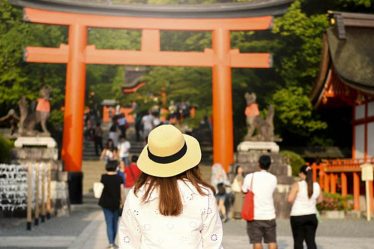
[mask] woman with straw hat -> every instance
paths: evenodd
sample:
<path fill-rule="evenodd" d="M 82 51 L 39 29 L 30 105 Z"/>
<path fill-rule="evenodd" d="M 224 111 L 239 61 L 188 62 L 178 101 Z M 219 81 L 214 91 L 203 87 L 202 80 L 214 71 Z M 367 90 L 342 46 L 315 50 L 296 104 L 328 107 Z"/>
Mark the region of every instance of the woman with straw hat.
<path fill-rule="evenodd" d="M 161 125 L 150 132 L 148 139 L 148 143 L 141 153 L 137 162 L 139 168 L 142 172 L 134 187 L 127 196 L 119 227 L 119 249 L 136 248 L 151 248 L 168 249 L 172 248 L 185 249 L 201 249 L 205 248 L 216 249 L 222 249 L 222 223 L 218 212 L 214 195 L 214 188 L 202 180 L 198 167 L 201 157 L 200 145 L 196 139 L 188 135 L 182 134 L 178 129 L 171 125 Z"/>

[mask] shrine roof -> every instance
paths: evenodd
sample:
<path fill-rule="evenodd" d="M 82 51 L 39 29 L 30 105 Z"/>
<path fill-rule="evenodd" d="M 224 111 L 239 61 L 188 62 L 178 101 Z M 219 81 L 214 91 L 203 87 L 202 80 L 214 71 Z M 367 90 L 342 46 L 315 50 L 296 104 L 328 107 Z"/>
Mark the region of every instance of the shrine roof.
<path fill-rule="evenodd" d="M 323 48 L 319 75 L 311 93 L 312 102 L 317 105 L 325 91 L 331 77 L 328 75 L 332 72 L 337 75 L 339 81 L 353 90 L 365 95 L 374 95 L 374 51 L 373 47 L 374 39 L 374 15 L 336 12 L 330 12 L 330 20 L 333 25 L 327 29 L 323 42 Z"/>
<path fill-rule="evenodd" d="M 100 15 L 123 16 L 151 17 L 194 18 L 228 18 L 260 16 L 273 16 L 283 14 L 294 0 L 256 0 L 246 3 L 228 3 L 206 4 L 182 4 L 166 5 L 144 4 L 118 4 L 96 3 L 91 1 L 53 0 L 10 0 L 10 3 L 17 6 L 56 11 L 92 14 Z"/>

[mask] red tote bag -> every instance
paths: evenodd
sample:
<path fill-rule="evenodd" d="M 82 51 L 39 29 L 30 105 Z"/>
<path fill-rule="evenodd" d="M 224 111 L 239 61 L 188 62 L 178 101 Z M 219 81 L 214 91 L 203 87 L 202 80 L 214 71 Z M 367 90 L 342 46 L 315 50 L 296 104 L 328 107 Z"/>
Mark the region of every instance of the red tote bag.
<path fill-rule="evenodd" d="M 254 194 L 252 190 L 252 187 L 254 179 L 254 173 L 251 180 L 250 188 L 246 194 L 244 199 L 242 208 L 241 215 L 243 219 L 249 221 L 253 221 L 254 219 Z"/>

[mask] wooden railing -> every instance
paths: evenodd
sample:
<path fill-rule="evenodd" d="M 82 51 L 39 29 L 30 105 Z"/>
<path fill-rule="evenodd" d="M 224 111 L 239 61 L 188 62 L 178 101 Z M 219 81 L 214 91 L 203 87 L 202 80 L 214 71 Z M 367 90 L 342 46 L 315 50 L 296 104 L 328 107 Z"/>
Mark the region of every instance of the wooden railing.
<path fill-rule="evenodd" d="M 354 203 L 354 210 L 360 211 L 360 190 L 361 178 L 360 180 L 361 172 L 361 165 L 365 163 L 369 163 L 374 164 L 374 158 L 370 158 L 366 160 L 362 159 L 347 159 L 325 160 L 318 164 L 314 162 L 311 166 L 313 171 L 313 178 L 315 182 L 319 182 L 321 188 L 324 192 L 331 193 L 335 193 L 340 192 L 345 197 L 348 193 L 348 185 L 353 184 L 353 191 L 352 191 Z M 369 192 L 370 190 L 371 203 L 374 203 L 373 187 L 373 182 L 370 182 Z M 353 180 L 348 181 L 348 176 L 351 175 Z M 374 209 L 374 205 L 372 205 L 372 209 Z"/>

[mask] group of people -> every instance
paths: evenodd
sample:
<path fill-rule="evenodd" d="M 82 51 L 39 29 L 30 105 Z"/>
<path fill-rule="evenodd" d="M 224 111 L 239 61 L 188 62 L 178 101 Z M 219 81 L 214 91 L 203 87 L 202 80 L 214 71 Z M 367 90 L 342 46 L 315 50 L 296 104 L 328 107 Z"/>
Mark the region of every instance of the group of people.
<path fill-rule="evenodd" d="M 241 218 L 241 212 L 243 205 L 244 194 L 251 190 L 254 194 L 254 220 L 247 222 L 247 233 L 254 249 L 258 249 L 262 248 L 262 242 L 268 244 L 269 249 L 276 249 L 276 218 L 273 195 L 277 185 L 277 178 L 268 171 L 271 165 L 271 156 L 264 155 L 259 158 L 259 171 L 243 176 L 243 168 L 239 165 L 236 166 L 234 179 L 231 185 L 224 170 L 220 164 L 214 164 L 212 168 L 212 177 L 211 181 L 212 185 L 216 187 L 216 199 L 219 211 L 224 222 L 228 220 L 228 210 L 231 205 L 233 218 Z M 318 225 L 316 203 L 322 201 L 321 191 L 319 184 L 313 182 L 312 171 L 309 166 L 301 166 L 299 175 L 300 181 L 293 184 L 289 193 L 288 200 L 292 205 L 290 216 L 290 220 L 295 249 L 302 249 L 305 240 L 308 249 L 316 249 L 315 237 L 316 231 Z M 227 187 L 231 187 L 231 193 L 226 191 Z"/>
<path fill-rule="evenodd" d="M 114 144 L 117 145 L 118 142 L 120 137 L 122 137 L 126 138 L 126 135 L 127 129 L 129 126 L 129 124 L 124 113 L 119 113 L 112 117 L 112 121 L 109 130 L 109 138 L 112 139 Z"/>
<path fill-rule="evenodd" d="M 136 137 L 137 141 L 140 141 L 141 136 L 145 140 L 146 140 L 151 130 L 160 125 L 165 124 L 171 124 L 177 126 L 182 126 L 183 120 L 189 117 L 194 117 L 196 110 L 196 106 L 192 105 L 188 102 L 183 101 L 175 103 L 174 101 L 170 101 L 169 105 L 162 107 L 157 104 L 151 107 L 148 111 L 144 112 L 137 112 L 135 121 Z"/>
<path fill-rule="evenodd" d="M 110 137 L 107 141 L 104 148 L 103 149 L 100 156 L 100 159 L 106 161 L 111 161 L 116 160 L 120 161 L 121 166 L 127 166 L 131 163 L 129 158 L 131 145 L 129 141 L 123 136 L 120 136 L 117 145 Z"/>
<path fill-rule="evenodd" d="M 90 140 L 94 142 L 95 152 L 98 157 L 102 151 L 107 148 L 108 143 L 112 143 L 115 148 L 121 141 L 121 137 L 126 139 L 126 131 L 129 125 L 125 115 L 123 113 L 119 113 L 112 117 L 112 121 L 110 125 L 108 137 L 110 137 L 104 148 L 103 143 L 103 135 L 104 133 L 100 121 L 95 121 L 89 117 L 97 117 L 93 115 L 87 115 L 88 119 L 86 132 L 86 136 Z"/>
<path fill-rule="evenodd" d="M 212 167 L 213 174 L 218 177 L 210 184 L 204 181 L 199 170 L 199 163 L 201 159 L 201 149 L 198 141 L 191 136 L 184 134 L 172 125 L 160 125 L 149 133 L 147 143 L 136 162 L 140 174 L 133 187 L 129 189 L 123 207 L 122 215 L 119 222 L 118 235 L 119 248 L 123 249 L 132 248 L 178 248 L 182 249 L 213 248 L 222 249 L 223 233 L 221 215 L 224 222 L 228 218 L 225 211 L 226 186 L 231 185 L 235 191 L 234 195 L 237 200 L 243 198 L 241 192 L 245 193 L 251 190 L 254 194 L 254 221 L 247 221 L 247 232 L 251 243 L 255 249 L 263 248 L 262 243 L 266 243 L 270 249 L 277 249 L 275 211 L 273 199 L 273 194 L 277 185 L 277 180 L 275 176 L 268 172 L 271 164 L 271 157 L 265 154 L 259 158 L 259 171 L 243 176 L 241 167 L 237 167 L 233 184 L 230 183 L 219 165 Z M 300 170 L 300 181 L 294 184 L 287 199 L 293 203 L 291 214 L 291 224 L 294 240 L 294 249 L 303 248 L 303 240 L 310 249 L 316 248 L 315 239 L 315 234 L 318 223 L 316 216 L 316 204 L 321 198 L 320 189 L 318 183 L 313 183 L 311 169 L 307 166 L 303 166 Z M 121 187 L 131 173 L 125 170 L 125 179 L 115 172 L 113 161 L 109 160 L 107 164 L 108 174 L 101 176 L 104 187 L 103 193 L 99 203 L 103 208 L 107 224 L 110 247 L 114 249 L 114 239 L 117 233 L 118 212 L 121 206 Z M 112 206 L 103 203 L 110 202 L 107 198 L 113 198 Z M 240 211 L 239 206 L 233 210 Z M 114 179 L 109 183 L 109 178 Z"/>

